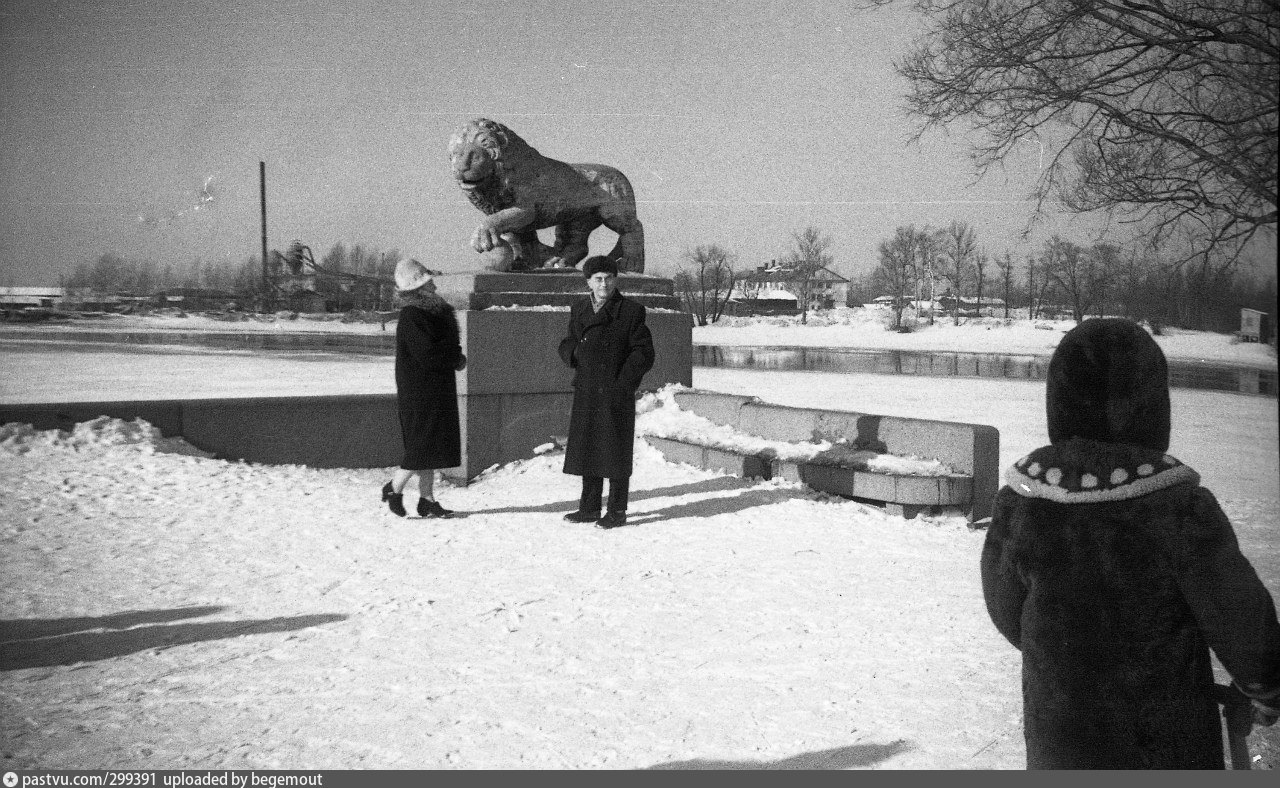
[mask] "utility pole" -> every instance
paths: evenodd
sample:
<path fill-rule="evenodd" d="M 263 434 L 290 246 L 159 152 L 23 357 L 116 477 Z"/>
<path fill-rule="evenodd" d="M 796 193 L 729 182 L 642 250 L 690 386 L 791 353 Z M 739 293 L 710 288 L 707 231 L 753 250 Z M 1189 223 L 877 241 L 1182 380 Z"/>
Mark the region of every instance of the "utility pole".
<path fill-rule="evenodd" d="M 267 225 L 265 161 L 260 161 L 260 193 L 261 215 L 261 240 L 262 262 L 262 297 L 263 311 L 270 311 L 271 304 L 269 275 L 268 270 Z"/>

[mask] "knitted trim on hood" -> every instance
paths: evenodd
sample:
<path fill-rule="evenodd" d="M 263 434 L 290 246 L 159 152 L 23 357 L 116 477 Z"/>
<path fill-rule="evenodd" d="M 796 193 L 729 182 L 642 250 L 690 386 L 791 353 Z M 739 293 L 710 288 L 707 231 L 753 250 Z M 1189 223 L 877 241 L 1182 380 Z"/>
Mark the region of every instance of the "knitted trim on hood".
<path fill-rule="evenodd" d="M 1199 484 L 1200 474 L 1170 455 L 1133 445 L 1103 443 L 1085 439 L 1072 439 L 1061 443 L 1040 448 L 1018 461 L 1006 471 L 1005 481 L 1012 490 L 1023 497 L 1044 499 L 1061 503 L 1080 504 L 1133 499 L 1181 483 Z"/>

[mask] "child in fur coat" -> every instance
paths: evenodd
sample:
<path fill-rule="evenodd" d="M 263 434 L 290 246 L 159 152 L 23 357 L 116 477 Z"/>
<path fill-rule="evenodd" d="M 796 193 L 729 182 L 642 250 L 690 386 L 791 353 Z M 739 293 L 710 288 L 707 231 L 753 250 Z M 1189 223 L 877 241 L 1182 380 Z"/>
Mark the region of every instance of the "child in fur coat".
<path fill-rule="evenodd" d="M 1087 319 L 1065 335 L 1050 362 L 1046 396 L 1049 443 L 1011 466 L 996 501 L 981 560 L 984 595 L 993 624 L 1021 652 L 1027 768 L 1221 769 L 1224 763 L 1210 648 L 1254 707 L 1256 723 L 1271 724 L 1280 712 L 1280 635 L 1274 601 L 1239 548 L 1233 529 L 1212 493 L 1199 485 L 1199 474 L 1169 455 L 1170 411 L 1166 361 L 1157 343 L 1139 326 L 1124 319 Z"/>

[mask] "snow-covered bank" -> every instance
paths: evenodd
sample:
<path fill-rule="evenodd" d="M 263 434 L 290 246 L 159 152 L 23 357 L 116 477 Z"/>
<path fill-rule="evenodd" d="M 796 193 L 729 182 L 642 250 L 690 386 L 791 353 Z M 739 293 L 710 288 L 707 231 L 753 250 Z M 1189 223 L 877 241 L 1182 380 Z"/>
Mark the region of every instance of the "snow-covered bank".
<path fill-rule="evenodd" d="M 994 318 L 963 319 L 957 327 L 950 318 L 938 317 L 933 325 L 920 325 L 908 334 L 886 330 L 891 312 L 883 307 L 828 310 L 810 314 L 806 325 L 797 317 L 723 318 L 715 324 L 693 328 L 694 344 L 734 346 L 854 347 L 865 349 L 955 352 L 1050 356 L 1063 334 L 1076 324 L 1070 320 L 1006 320 Z M 1277 369 L 1276 351 L 1269 345 L 1237 342 L 1231 335 L 1169 328 L 1155 339 L 1169 359 Z"/>
<path fill-rule="evenodd" d="M 39 322 L 20 322 L 0 324 L 0 337 L 7 330 L 41 330 L 53 334 L 84 331 L 190 331 L 213 332 L 313 332 L 367 334 L 394 330 L 396 313 L 386 313 L 389 319 L 385 324 L 376 313 L 366 313 L 359 319 L 348 319 L 340 313 L 329 314 L 285 313 L 260 315 L 250 313 L 182 312 L 178 309 L 139 314 L 98 313 L 92 316 L 68 318 L 61 317 Z"/>
<path fill-rule="evenodd" d="M 939 316 L 933 325 L 919 325 L 910 334 L 887 330 L 891 312 L 882 307 L 824 309 L 810 314 L 806 325 L 797 317 L 727 317 L 709 326 L 694 326 L 693 342 L 700 345 L 753 346 L 842 347 L 875 350 L 931 351 L 1050 356 L 1062 335 L 1076 324 L 1070 320 L 1038 320 L 987 318 L 964 318 L 958 326 L 949 318 Z M 394 330 L 394 316 L 387 322 L 343 322 L 341 315 L 301 315 L 294 319 L 270 316 L 232 320 L 220 319 L 201 313 L 191 313 L 181 317 L 167 314 L 117 315 L 55 323 L 22 323 L 0 324 L 0 341 L 9 333 L 39 331 L 51 338 L 86 331 L 105 334 L 114 332 L 311 333 L 381 334 Z M 1155 338 L 1169 359 L 1271 369 L 1277 369 L 1277 357 L 1273 346 L 1239 342 L 1229 334 L 1168 328 Z"/>
<path fill-rule="evenodd" d="M 78 349 L 24 342 L 0 345 L 0 363 L 7 371 L 0 379 L 0 403 L 39 402 L 80 402 L 113 400 L 357 394 L 362 393 L 395 393 L 392 358 L 318 353 L 261 353 L 194 348 L 189 346 L 143 346 L 125 351 L 116 346 L 85 345 Z"/>

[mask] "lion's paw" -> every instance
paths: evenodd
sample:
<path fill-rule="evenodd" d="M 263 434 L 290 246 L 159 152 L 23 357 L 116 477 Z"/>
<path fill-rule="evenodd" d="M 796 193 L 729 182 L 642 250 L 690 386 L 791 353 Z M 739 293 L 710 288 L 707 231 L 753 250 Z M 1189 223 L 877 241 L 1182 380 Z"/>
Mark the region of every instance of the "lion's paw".
<path fill-rule="evenodd" d="M 480 264 L 483 269 L 501 272 L 511 271 L 515 266 L 516 258 L 512 248 L 504 243 L 488 251 L 480 253 Z"/>

